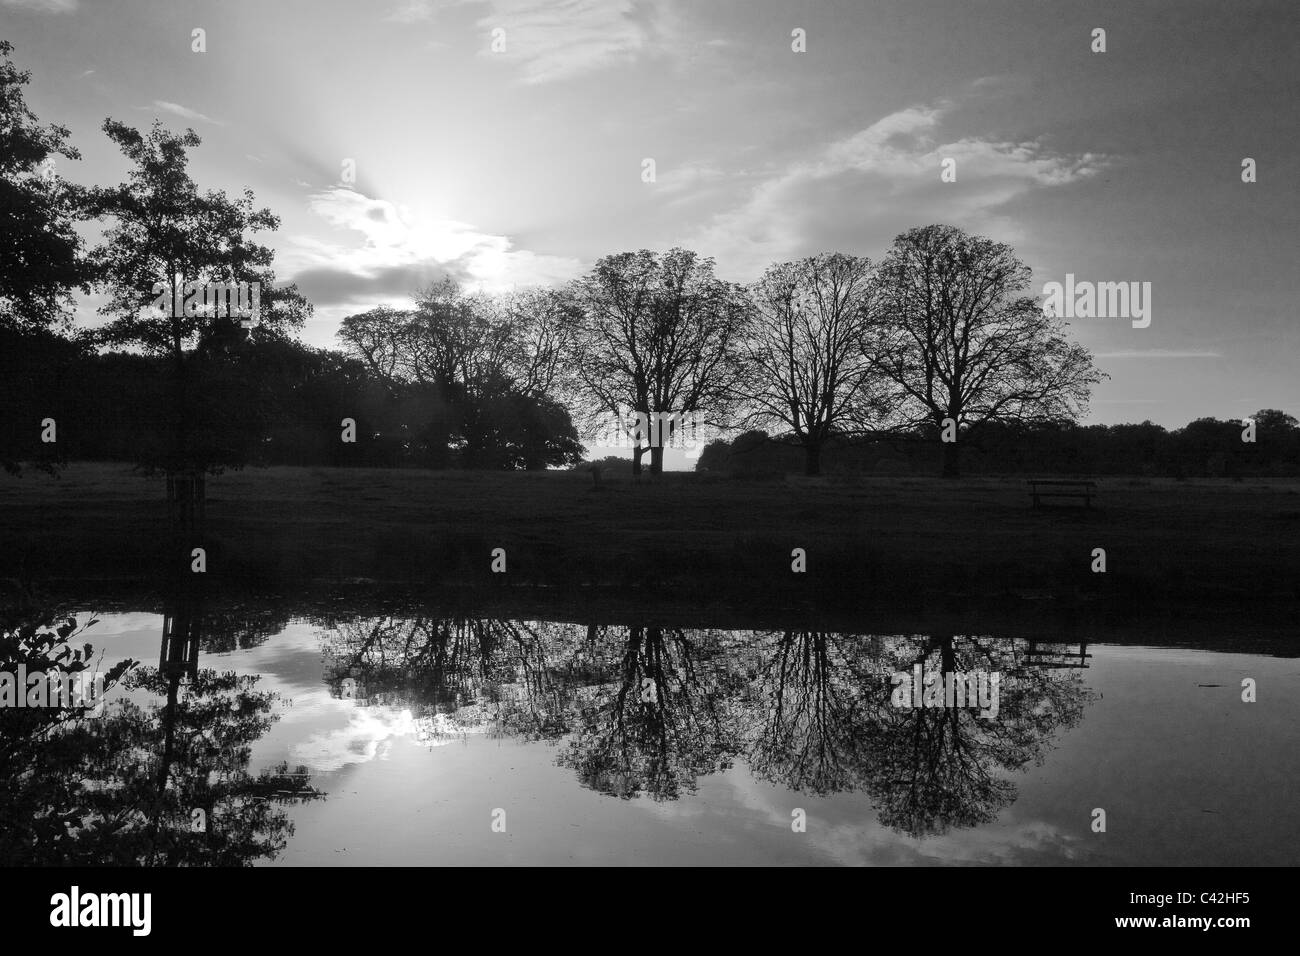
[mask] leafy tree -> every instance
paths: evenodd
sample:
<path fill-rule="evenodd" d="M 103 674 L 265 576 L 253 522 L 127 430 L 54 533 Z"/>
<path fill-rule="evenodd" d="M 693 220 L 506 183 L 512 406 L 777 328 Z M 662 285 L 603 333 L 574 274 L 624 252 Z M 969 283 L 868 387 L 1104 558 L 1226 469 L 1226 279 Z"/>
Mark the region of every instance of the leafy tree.
<path fill-rule="evenodd" d="M 71 290 L 88 291 L 88 275 L 74 223 L 79 219 L 80 190 L 66 183 L 54 170 L 55 157 L 80 159 L 78 151 L 66 143 L 70 131 L 63 126 L 41 126 L 24 101 L 22 87 L 30 81 L 30 72 L 19 71 L 10 59 L 14 47 L 7 41 L 0 41 L 0 282 L 0 329 L 33 330 L 68 324 Z"/>
<path fill-rule="evenodd" d="M 571 308 L 556 294 L 535 290 L 498 298 L 465 292 L 449 278 L 417 293 L 415 310 L 403 311 L 382 307 L 344 318 L 339 334 L 350 356 L 362 361 L 389 394 L 393 407 L 404 406 L 403 428 L 426 434 L 432 458 L 434 444 L 456 447 L 463 465 L 481 468 L 538 468 L 575 462 L 582 454 L 568 411 L 552 396 L 552 390 L 564 390 L 568 371 L 563 360 L 571 335 Z M 420 418 L 421 406 L 435 417 Z"/>
<path fill-rule="evenodd" d="M 319 799 L 304 768 L 273 767 L 255 776 L 247 771 L 252 744 L 270 729 L 277 695 L 254 690 L 259 678 L 197 669 L 181 694 L 178 677 L 126 660 L 106 669 L 105 691 L 118 685 L 153 699 L 144 705 L 134 698 L 108 701 L 99 717 L 66 707 L 0 709 L 0 861 L 6 865 L 245 865 L 280 853 L 292 832 L 292 822 L 278 804 Z M 0 669 L 11 671 L 21 662 L 31 671 L 83 671 L 89 668 L 91 645 L 75 650 L 69 643 L 81 633 L 75 622 L 35 614 L 7 620 L 0 635 Z M 205 811 L 208 826 L 200 832 L 190 826 L 195 807 Z"/>
<path fill-rule="evenodd" d="M 1258 431 L 1281 435 L 1295 432 L 1300 429 L 1300 422 L 1294 416 L 1277 409 L 1262 409 L 1250 417 L 1256 422 Z"/>
<path fill-rule="evenodd" d="M 192 129 L 175 135 L 156 122 L 147 134 L 109 118 L 102 128 L 134 165 L 127 181 L 116 186 L 89 189 L 86 208 L 93 216 L 112 220 L 103 241 L 89 256 L 109 299 L 100 311 L 111 319 L 94 337 L 99 344 L 134 347 L 169 358 L 172 371 L 172 435 L 164 464 L 169 470 L 243 463 L 230 449 L 201 442 L 198 425 L 200 378 L 219 356 L 231 357 L 245 337 L 256 343 L 277 339 L 302 325 L 311 308 L 292 285 L 276 288 L 272 250 L 251 240 L 249 233 L 277 228 L 280 220 L 267 209 L 255 209 L 250 189 L 234 200 L 219 191 L 200 192 L 187 170 L 189 150 L 202 142 Z M 210 301 L 190 306 L 189 284 L 260 283 L 259 320 L 247 337 L 238 328 L 240 320 Z M 218 426 L 229 405 L 216 410 Z M 185 308 L 172 307 L 179 297 Z"/>
<path fill-rule="evenodd" d="M 26 104 L 22 89 L 30 80 L 30 73 L 18 70 L 11 59 L 13 44 L 0 39 L 0 409 L 0 467 L 12 474 L 20 473 L 19 461 L 36 461 L 42 470 L 52 471 L 58 463 L 50 451 L 63 449 L 39 443 L 39 423 L 48 417 L 63 419 L 57 389 L 70 378 L 70 369 L 80 350 L 63 335 L 70 323 L 72 290 L 88 291 L 89 272 L 74 225 L 81 217 L 81 190 L 60 178 L 55 169 L 56 158 L 79 159 L 78 151 L 66 143 L 69 131 L 63 126 L 42 126 Z"/>

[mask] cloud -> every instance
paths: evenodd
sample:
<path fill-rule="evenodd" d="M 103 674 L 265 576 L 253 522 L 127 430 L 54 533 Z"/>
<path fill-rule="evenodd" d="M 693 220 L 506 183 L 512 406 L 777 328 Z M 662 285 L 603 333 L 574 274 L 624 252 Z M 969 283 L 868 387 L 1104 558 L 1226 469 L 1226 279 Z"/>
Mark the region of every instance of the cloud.
<path fill-rule="evenodd" d="M 722 169 L 715 165 L 703 162 L 692 162 L 666 168 L 662 170 L 656 170 L 656 187 L 658 191 L 669 193 L 680 193 L 688 191 L 696 191 L 711 184 L 722 181 L 727 177 Z"/>
<path fill-rule="evenodd" d="M 426 748 L 445 746 L 488 731 L 490 719 L 477 722 L 433 712 L 428 708 L 418 715 L 409 709 L 374 704 L 360 708 L 351 701 L 331 700 L 328 706 L 329 713 L 343 711 L 348 718 L 345 726 L 317 732 L 289 747 L 291 763 L 304 765 L 316 773 L 334 772 L 349 766 L 389 759 L 394 746 L 405 740 L 417 743 Z"/>
<path fill-rule="evenodd" d="M 839 865 L 868 865 L 881 866 L 954 864 L 997 865 L 1019 865 L 1080 859 L 1086 852 L 1079 840 L 1048 821 L 1001 819 L 983 827 L 931 834 L 923 839 L 905 837 L 885 825 L 874 815 L 852 819 L 840 817 L 830 805 L 821 812 L 810 810 L 807 838 L 825 859 Z M 780 790 L 758 780 L 748 773 L 732 773 L 721 779 L 731 787 L 737 801 L 755 817 L 765 818 L 774 827 L 788 829 L 791 822 L 790 809 Z"/>
<path fill-rule="evenodd" d="M 385 21 L 401 23 L 428 22 L 433 18 L 434 6 L 432 0 L 407 0 L 385 17 Z"/>
<path fill-rule="evenodd" d="M 718 262 L 754 278 L 768 263 L 830 249 L 875 254 L 889 245 L 895 235 L 911 227 L 932 222 L 948 222 L 978 232 L 995 233 L 1002 242 L 1019 240 L 1018 230 L 1002 210 L 1007 203 L 1035 189 L 1057 187 L 1090 177 L 1108 162 L 1098 154 L 1058 155 L 1036 142 L 1008 142 L 972 137 L 944 139 L 940 127 L 953 108 L 947 100 L 899 110 L 852 134 L 824 145 L 818 152 L 763 177 L 740 205 L 716 215 L 689 239 L 691 244 L 716 251 Z M 946 183 L 939 179 L 944 159 L 955 159 L 956 182 Z"/>
<path fill-rule="evenodd" d="M 5 6 L 29 9 L 45 13 L 59 14 L 75 12 L 79 6 L 79 0 L 0 0 Z"/>
<path fill-rule="evenodd" d="M 349 703 L 342 706 L 347 707 L 349 721 L 345 727 L 318 732 L 291 747 L 292 762 L 304 765 L 319 773 L 337 771 L 351 764 L 359 764 L 385 758 L 393 741 L 402 737 L 412 738 L 417 735 L 418 726 L 410 711 L 379 707 L 355 708 Z"/>
<path fill-rule="evenodd" d="M 471 288 L 495 289 L 562 282 L 579 274 L 582 265 L 575 259 L 541 254 L 515 248 L 509 237 L 483 232 L 464 222 L 423 216 L 407 208 L 342 187 L 332 187 L 309 196 L 309 209 L 332 227 L 353 234 L 350 242 L 330 242 L 308 237 L 297 237 L 283 257 L 305 295 L 317 305 L 367 304 L 408 298 L 414 290 L 448 276 Z"/>
<path fill-rule="evenodd" d="M 655 0 L 569 0 L 563 3 L 547 0 L 408 0 L 388 15 L 390 21 L 405 23 L 430 21 L 439 9 L 475 4 L 487 6 L 487 12 L 476 21 L 476 26 L 488 35 L 484 41 L 484 55 L 517 63 L 523 83 L 538 84 L 566 79 L 646 56 L 659 56 L 676 53 L 680 31 L 673 5 Z M 491 31 L 498 28 L 505 30 L 505 51 L 491 52 Z"/>
<path fill-rule="evenodd" d="M 212 118 L 204 114 L 181 105 L 169 101 L 155 100 L 151 106 L 137 107 L 137 109 L 144 110 L 152 109 L 157 111 L 169 113 L 191 121 L 198 121 L 220 126 L 227 125 L 223 122 Z"/>

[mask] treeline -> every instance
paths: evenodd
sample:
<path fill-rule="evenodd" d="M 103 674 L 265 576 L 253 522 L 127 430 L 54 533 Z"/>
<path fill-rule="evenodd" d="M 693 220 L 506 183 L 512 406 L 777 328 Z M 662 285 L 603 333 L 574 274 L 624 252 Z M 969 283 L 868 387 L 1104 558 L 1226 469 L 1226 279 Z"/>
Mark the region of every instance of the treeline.
<path fill-rule="evenodd" d="M 243 194 L 202 191 L 188 173 L 189 151 L 201 144 L 193 130 L 174 135 L 156 123 L 145 133 L 108 118 L 102 130 L 131 164 L 127 180 L 115 186 L 78 187 L 53 173 L 52 158 L 78 159 L 63 127 L 40 125 L 24 104 L 21 88 L 29 79 L 8 60 L 11 46 L 0 40 L 0 183 L 6 227 L 0 239 L 0 463 L 120 458 L 172 473 L 263 463 L 536 469 L 574 464 L 592 435 L 614 415 L 668 422 L 664 434 L 636 434 L 631 469 L 658 471 L 682 421 L 732 434 L 759 429 L 797 447 L 807 474 L 819 474 L 825 454 L 847 443 L 926 441 L 944 475 L 957 475 L 961 450 L 1015 460 L 1022 436 L 1071 435 L 1101 374 L 1090 356 L 1030 294 L 1030 271 L 1009 246 L 942 224 L 901 233 L 879 260 L 832 252 L 773 265 L 747 287 L 717 277 L 712 260 L 686 249 L 626 252 L 600 258 L 586 275 L 561 287 L 485 296 L 447 280 L 414 293 L 409 308 L 376 307 L 343 320 L 338 351 L 306 348 L 294 338 L 313 309 L 294 285 L 276 282 L 273 251 L 252 236 L 278 228 L 278 218 Z M 71 319 L 74 292 L 102 294 L 101 324 L 78 330 Z M 257 315 L 247 321 L 211 290 L 256 289 Z M 102 241 L 87 250 L 75 225 L 101 223 Z"/>
<path fill-rule="evenodd" d="M 346 318 L 340 336 L 350 357 L 360 359 L 385 387 L 428 386 L 443 394 L 479 395 L 487 386 L 556 404 L 588 435 L 601 417 L 639 415 L 647 422 L 665 420 L 665 433 L 632 435 L 633 472 L 647 452 L 654 473 L 683 424 L 732 432 L 755 428 L 781 433 L 801 450 L 805 471 L 816 475 L 829 442 L 887 435 L 941 437 L 943 473 L 958 474 L 958 450 L 983 428 L 1000 422 L 1042 425 L 1076 421 L 1100 375 L 1086 350 L 1066 339 L 1064 326 L 1027 295 L 1031 274 L 1009 247 L 943 224 L 912 229 L 898 237 L 881 261 L 833 252 L 772 265 L 758 281 L 746 287 L 717 278 L 712 260 L 687 249 L 628 252 L 601 258 L 587 275 L 563 287 L 503 297 L 468 295 L 448 281 L 418 294 L 412 309 L 379 308 Z"/>
<path fill-rule="evenodd" d="M 84 187 L 65 180 L 55 172 L 55 159 L 78 160 L 66 127 L 42 125 L 25 105 L 22 88 L 31 78 L 10 62 L 11 44 L 0 40 L 0 324 L 0 465 L 13 472 L 25 461 L 47 466 L 74 459 L 125 460 L 168 472 L 211 470 L 251 463 L 414 465 L 430 467 L 538 468 L 575 462 L 582 451 L 568 414 L 515 365 L 488 362 L 518 353 L 507 339 L 516 329 L 495 324 L 481 354 L 472 340 L 481 323 L 461 306 L 439 314 L 457 351 L 427 377 L 386 376 L 350 351 L 307 348 L 295 339 L 313 308 L 292 284 L 276 282 L 273 251 L 252 236 L 278 228 L 279 218 L 255 204 L 249 190 L 237 196 L 199 188 L 188 172 L 189 151 L 201 144 L 193 130 L 174 135 L 157 124 L 143 132 L 108 118 L 102 130 L 128 161 L 131 172 L 119 185 Z M 78 329 L 72 320 L 75 293 L 103 295 L 99 325 Z M 216 289 L 249 290 L 257 315 L 235 314 Z M 76 226 L 94 221 L 103 227 L 99 244 L 87 249 Z"/>
<path fill-rule="evenodd" d="M 551 403 L 507 393 L 455 397 L 415 384 L 387 388 L 360 362 L 336 350 L 314 349 L 286 339 L 188 356 L 187 377 L 193 396 L 189 404 L 188 442 L 209 468 L 263 465 L 406 467 L 541 468 L 571 464 L 581 459 L 582 447 L 565 412 Z M 0 331 L 0 450 L 13 471 L 19 461 L 50 466 L 70 461 L 120 461 L 166 470 L 171 450 L 169 442 L 175 422 L 169 361 L 161 356 L 97 351 L 84 343 L 43 332 Z M 343 420 L 350 420 L 354 441 L 343 441 Z M 45 421 L 53 423 L 53 441 L 42 441 Z"/>
<path fill-rule="evenodd" d="M 1202 418 L 1172 431 L 1153 423 L 1082 426 L 1070 423 L 1048 426 L 991 423 L 966 445 L 962 467 L 973 474 L 1119 475 L 1182 478 L 1300 476 L 1300 425 L 1292 415 L 1268 408 L 1249 417 L 1255 424 L 1251 435 L 1241 420 Z M 824 471 L 833 474 L 933 474 L 942 454 L 933 436 L 919 433 L 881 435 L 873 441 L 832 438 L 824 455 Z M 760 477 L 801 471 L 805 460 L 800 446 L 787 436 L 770 436 L 764 431 L 748 431 L 731 440 L 713 440 L 702 450 L 695 470 L 739 476 Z"/>

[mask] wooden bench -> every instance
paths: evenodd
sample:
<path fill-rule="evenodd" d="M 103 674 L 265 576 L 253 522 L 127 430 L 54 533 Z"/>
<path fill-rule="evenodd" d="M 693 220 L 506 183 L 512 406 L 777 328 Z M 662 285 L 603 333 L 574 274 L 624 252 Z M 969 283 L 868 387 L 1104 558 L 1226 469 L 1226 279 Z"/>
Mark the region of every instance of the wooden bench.
<path fill-rule="evenodd" d="M 1042 498 L 1082 498 L 1087 508 L 1092 508 L 1091 502 L 1096 490 L 1096 482 L 1081 480 L 1042 480 L 1032 479 L 1028 481 L 1034 508 L 1042 507 Z"/>
<path fill-rule="evenodd" d="M 1046 641 L 1042 639 L 1030 637 L 1025 651 L 1024 664 L 1033 667 L 1047 669 L 1089 668 L 1087 661 L 1093 657 L 1087 650 L 1088 645 L 1086 641 L 1076 642 L 1068 642 Z M 1076 653 L 1072 648 L 1077 644 L 1079 649 Z"/>

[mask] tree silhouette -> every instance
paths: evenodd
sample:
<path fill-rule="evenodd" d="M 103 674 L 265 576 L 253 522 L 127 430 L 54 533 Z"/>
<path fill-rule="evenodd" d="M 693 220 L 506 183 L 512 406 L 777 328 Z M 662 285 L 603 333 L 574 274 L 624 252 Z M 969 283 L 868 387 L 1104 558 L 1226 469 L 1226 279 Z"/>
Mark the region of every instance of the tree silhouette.
<path fill-rule="evenodd" d="M 639 475 L 644 448 L 639 439 L 649 440 L 652 474 L 662 471 L 664 443 L 670 442 L 683 417 L 693 416 L 706 424 L 725 427 L 742 375 L 737 349 L 750 306 L 741 289 L 714 276 L 713 261 L 678 247 L 660 255 L 644 250 L 600 258 L 591 272 L 572 286 L 572 294 L 582 310 L 582 328 L 572 361 L 580 376 L 584 395 L 593 413 L 617 415 L 630 411 L 644 416 L 651 435 L 638 436 L 633 453 L 633 471 Z M 668 435 L 658 435 L 660 416 L 667 416 Z"/>
<path fill-rule="evenodd" d="M 58 176 L 53 166 L 54 158 L 80 159 L 78 151 L 66 143 L 70 131 L 62 126 L 41 126 L 25 102 L 22 87 L 30 81 L 30 72 L 19 71 L 10 59 L 14 45 L 0 39 L 0 210 L 4 219 L 0 234 L 0 329 L 31 331 L 69 323 L 68 307 L 72 289 L 87 291 L 88 274 L 81 257 L 81 242 L 73 226 L 79 217 L 80 192 Z"/>
<path fill-rule="evenodd" d="M 947 419 L 957 428 L 975 429 L 987 421 L 1011 421 L 1035 423 L 1077 419 L 1086 406 L 1091 386 L 1102 379 L 1086 349 L 1065 339 L 1063 322 L 1045 314 L 1034 298 L 1024 295 L 1031 273 L 1007 245 L 971 236 L 952 226 L 934 225 L 913 229 L 899 236 L 879 268 L 879 318 L 861 344 L 869 359 L 899 390 L 900 427 L 925 426 L 940 435 Z M 944 441 L 944 476 L 959 475 L 958 440 Z"/>
<path fill-rule="evenodd" d="M 243 456 L 199 440 L 199 399 L 210 392 L 193 380 L 215 357 L 230 351 L 238 341 L 273 341 L 289 330 L 300 328 L 311 308 L 292 285 L 276 289 L 272 250 L 251 240 L 249 233 L 277 228 L 280 220 L 267 209 L 256 209 L 249 189 L 233 201 L 220 191 L 201 192 L 187 172 L 188 150 L 202 143 L 192 129 L 177 136 L 155 122 L 147 135 L 110 118 L 102 128 L 133 165 L 127 181 L 115 187 L 97 187 L 88 191 L 86 205 L 89 215 L 113 220 L 102 242 L 88 256 L 109 299 L 100 310 L 110 321 L 94 335 L 99 344 L 137 347 L 148 353 L 168 356 L 171 369 L 171 436 L 160 463 L 170 471 L 203 469 L 220 464 L 243 464 Z M 188 305 L 187 283 L 261 283 L 260 319 L 246 336 L 237 317 L 223 314 L 216 302 Z M 203 423 L 211 430 L 221 428 L 220 408 Z M 165 308 L 155 308 L 155 285 L 162 283 Z M 173 306 L 177 297 L 187 301 L 179 316 Z"/>
<path fill-rule="evenodd" d="M 450 278 L 418 292 L 414 311 L 400 311 L 384 307 L 345 317 L 339 335 L 351 355 L 361 360 L 385 388 L 395 409 L 401 403 L 408 423 L 420 428 L 421 408 L 408 400 L 425 398 L 436 422 L 427 437 L 430 444 L 456 445 L 462 464 L 472 467 L 534 469 L 571 463 L 580 459 L 581 447 L 567 411 L 550 393 L 568 379 L 560 361 L 571 334 L 567 311 L 558 295 L 538 289 L 498 298 L 465 292 Z"/>
<path fill-rule="evenodd" d="M 47 417 L 64 420 L 59 385 L 73 379 L 82 356 L 76 344 L 59 334 L 70 325 L 73 290 L 89 291 L 89 273 L 83 260 L 75 224 L 81 217 L 81 191 L 57 174 L 55 158 L 79 159 L 78 151 L 67 144 L 68 130 L 61 126 L 42 126 L 26 104 L 22 88 L 30 81 L 30 73 L 18 70 L 10 58 L 14 46 L 0 39 L 0 377 L 0 467 L 10 474 L 20 474 L 22 461 L 35 462 L 39 470 L 54 471 L 59 463 L 56 448 L 38 443 L 34 425 Z"/>
<path fill-rule="evenodd" d="M 832 434 L 849 433 L 879 424 L 886 416 L 883 390 L 878 387 L 879 374 L 862 350 L 873 316 L 872 265 L 868 259 L 834 253 L 771 266 L 749 292 L 756 305 L 754 318 L 740 348 L 747 366 L 742 399 L 751 409 L 746 424 L 787 428 L 805 451 L 805 474 L 820 475 L 822 449 Z"/>

